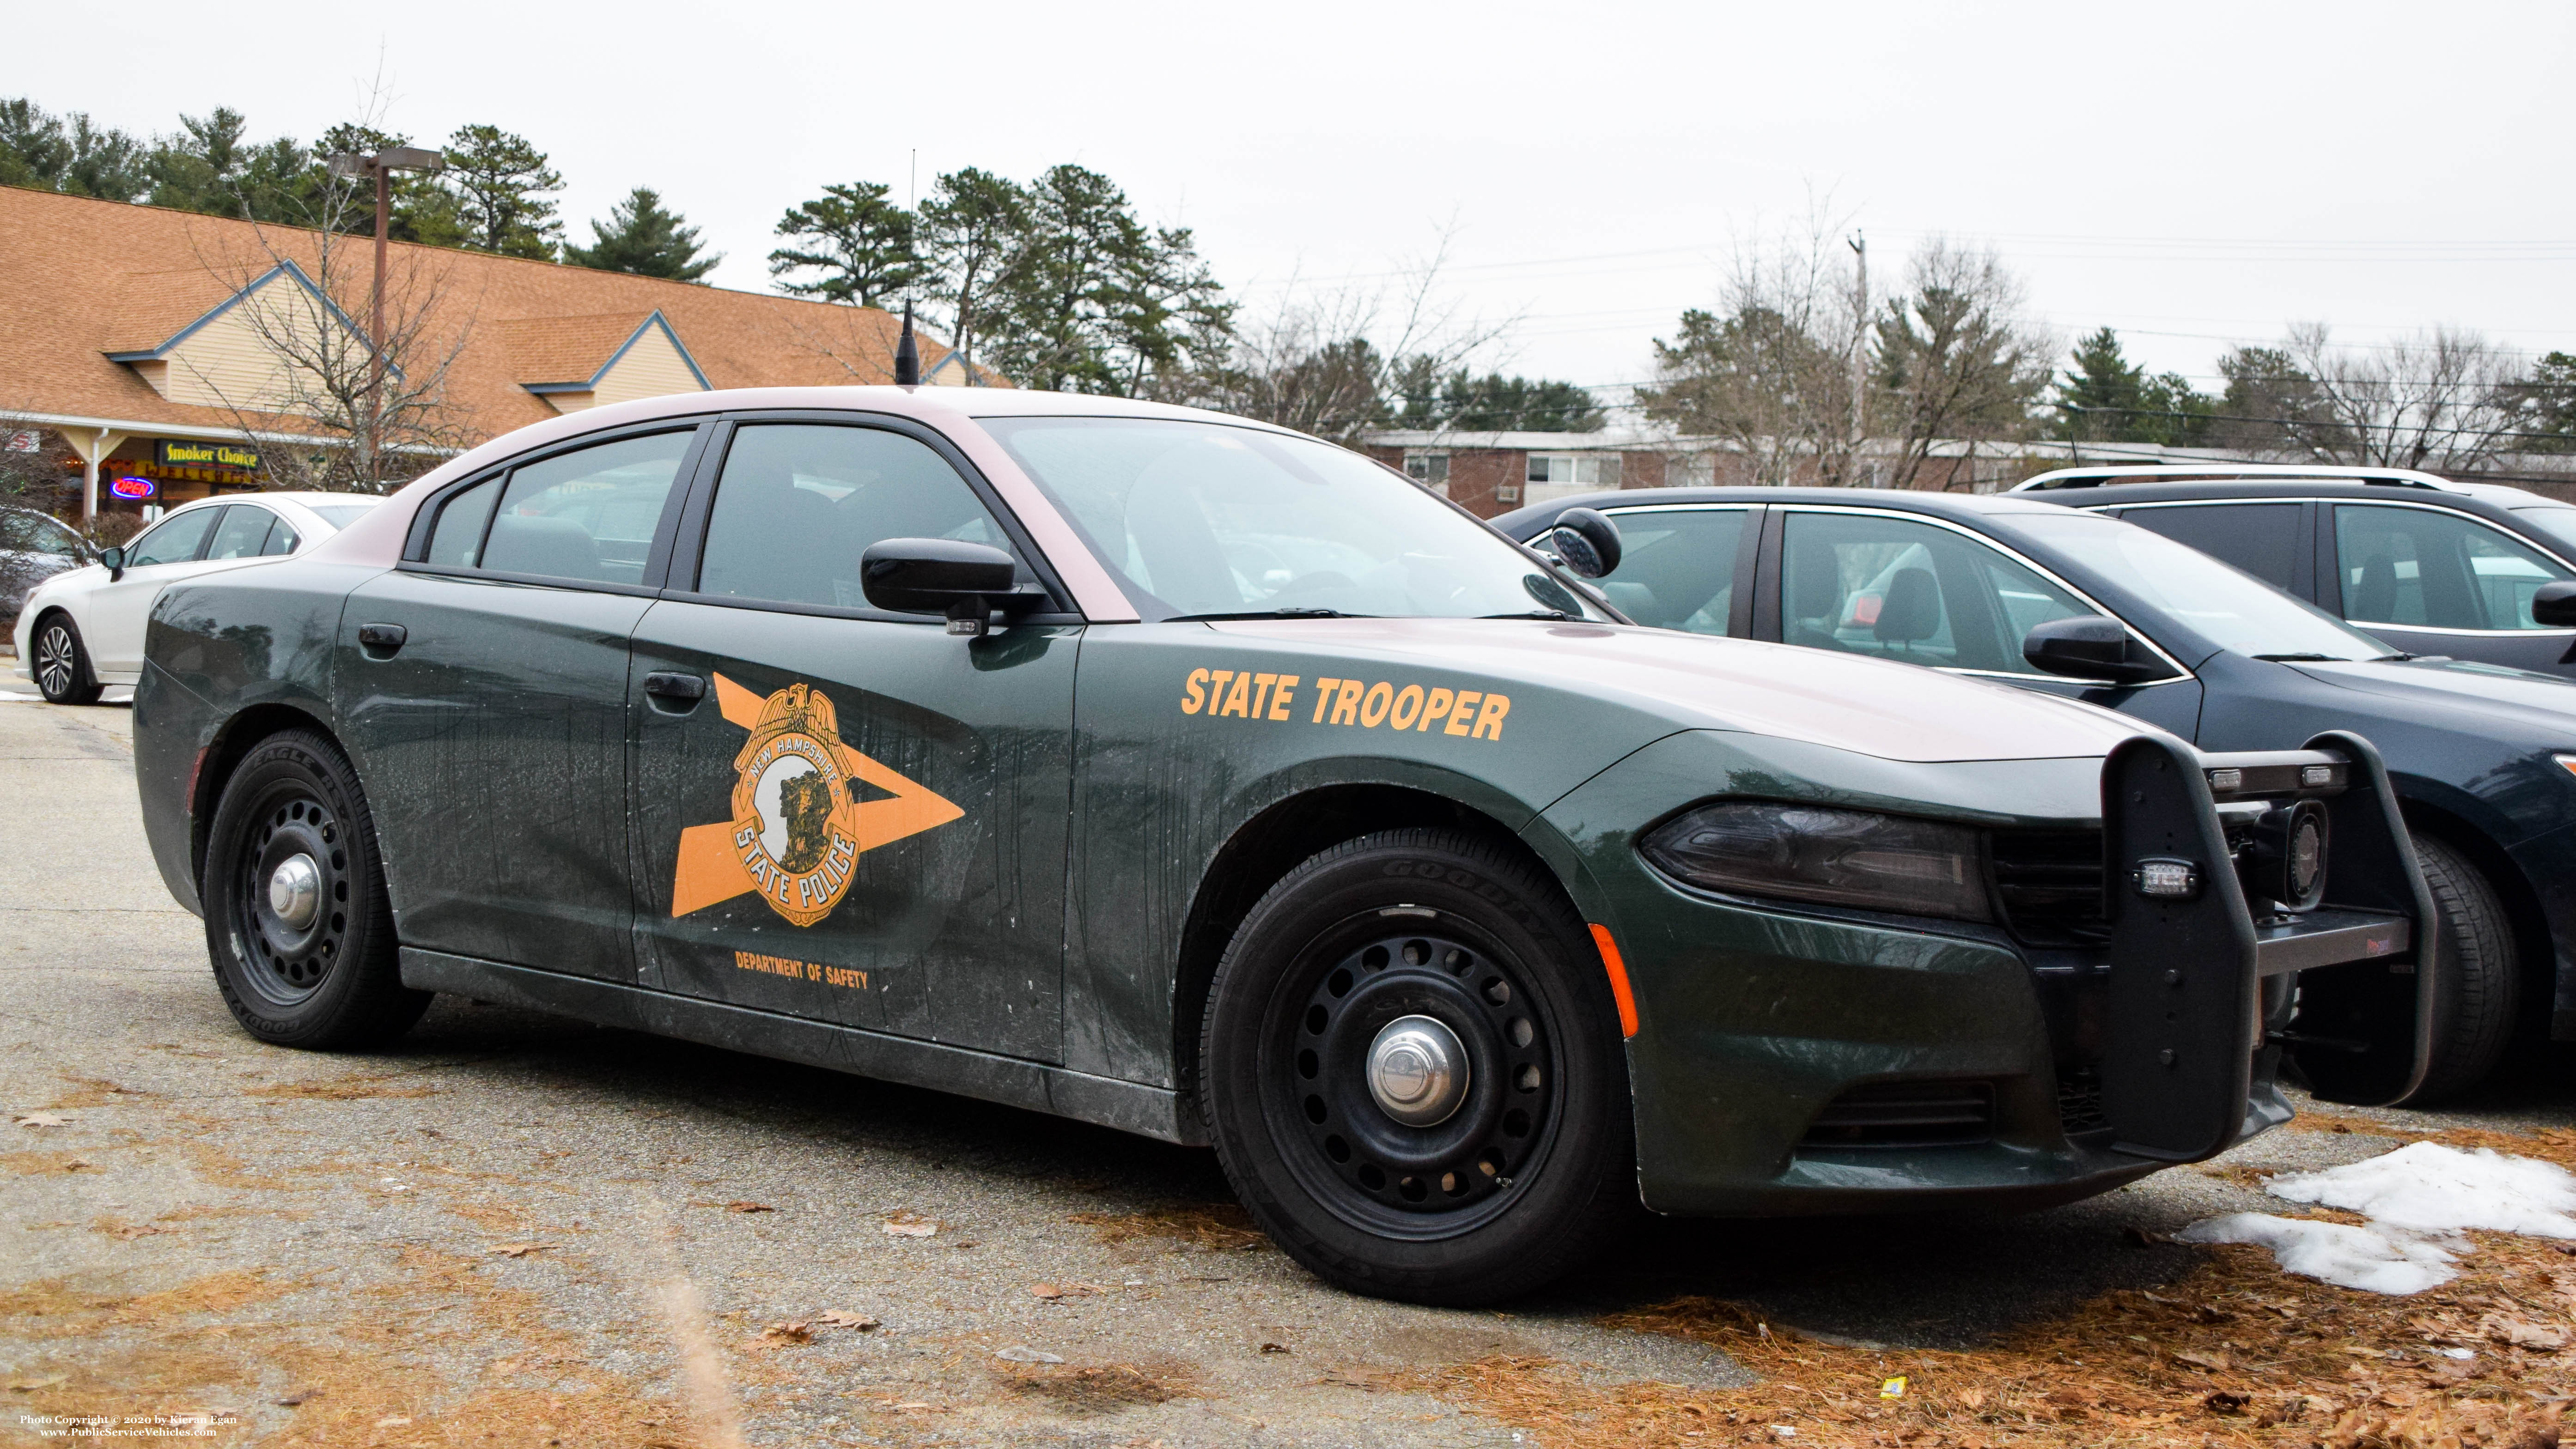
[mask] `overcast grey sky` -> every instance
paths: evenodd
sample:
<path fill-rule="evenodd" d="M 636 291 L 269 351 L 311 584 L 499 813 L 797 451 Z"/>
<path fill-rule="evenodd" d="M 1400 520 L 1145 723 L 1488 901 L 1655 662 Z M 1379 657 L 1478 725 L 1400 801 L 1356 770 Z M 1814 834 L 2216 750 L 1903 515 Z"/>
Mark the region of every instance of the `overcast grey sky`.
<path fill-rule="evenodd" d="M 2027 280 L 2034 313 L 2065 335 L 2109 322 L 2149 364 L 2206 378 L 2227 341 L 2272 339 L 2289 320 L 2324 319 L 2354 342 L 2448 322 L 2527 348 L 2576 347 L 2576 201 L 2567 106 L 2576 6 L 2558 4 L 1604 4 L 1036 4 L 791 6 L 633 1 L 615 6 L 455 3 L 389 7 L 128 2 L 16 8 L 11 92 L 142 131 L 227 103 L 248 113 L 254 134 L 310 137 L 359 106 L 382 57 L 393 127 L 433 143 L 460 123 L 489 122 L 529 136 L 564 172 L 574 236 L 634 184 L 654 185 L 729 257 L 712 281 L 761 290 L 780 212 L 832 181 L 878 179 L 904 193 L 914 150 L 922 179 L 969 163 L 1023 177 L 1067 159 L 1109 174 L 1153 221 L 1191 225 L 1221 278 L 1257 310 L 1284 280 L 1382 277 L 1450 233 L 1451 286 L 1473 312 L 1521 318 L 1491 361 L 1590 384 L 1637 381 L 1682 308 L 1710 302 L 1733 240 L 1798 221 L 1818 196 L 1868 230 L 1874 281 L 1897 274 L 1904 248 L 1935 232 L 1994 245 Z"/>

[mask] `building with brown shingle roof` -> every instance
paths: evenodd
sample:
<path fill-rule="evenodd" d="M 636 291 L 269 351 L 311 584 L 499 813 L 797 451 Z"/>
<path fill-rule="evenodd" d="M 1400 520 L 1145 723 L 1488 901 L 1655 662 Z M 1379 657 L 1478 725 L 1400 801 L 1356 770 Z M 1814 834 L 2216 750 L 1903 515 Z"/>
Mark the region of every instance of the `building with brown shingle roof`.
<path fill-rule="evenodd" d="M 256 314 L 336 319 L 363 352 L 371 241 L 306 231 L 157 208 L 0 186 L 0 420 L 0 446 L 61 446 L 84 467 L 84 496 L 109 507 L 175 503 L 216 491 L 261 487 L 260 468 L 196 466 L 186 443 L 226 442 L 229 454 L 330 444 L 290 406 L 298 390 Z M 409 355 L 447 360 L 432 453 L 467 447 L 528 423 L 598 404 L 685 391 L 758 386 L 888 383 L 901 322 L 887 312 L 478 253 L 395 243 L 388 289 L 424 334 Z M 935 384 L 1005 385 L 927 338 L 921 344 L 926 380 Z"/>

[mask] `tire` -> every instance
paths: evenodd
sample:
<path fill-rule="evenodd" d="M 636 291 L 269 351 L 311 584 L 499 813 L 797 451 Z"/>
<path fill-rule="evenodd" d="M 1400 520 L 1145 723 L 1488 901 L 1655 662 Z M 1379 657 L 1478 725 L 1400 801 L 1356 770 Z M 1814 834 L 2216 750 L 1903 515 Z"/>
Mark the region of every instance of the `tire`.
<path fill-rule="evenodd" d="M 57 612 L 47 615 L 38 622 L 30 643 L 29 672 L 44 699 L 52 704 L 78 706 L 94 705 L 103 693 L 76 624 L 65 614 Z"/>
<path fill-rule="evenodd" d="M 1473 1306 L 1522 1294 L 1564 1274 L 1612 1237 L 1637 1206 L 1629 1086 L 1615 1008 L 1595 945 L 1556 881 L 1505 843 L 1450 830 L 1400 829 L 1351 840 L 1305 861 L 1258 900 L 1231 940 L 1212 984 L 1200 1050 L 1201 1104 L 1223 1168 L 1245 1207 L 1287 1253 L 1322 1278 L 1356 1293 L 1428 1304 Z M 1431 1017 L 1467 1066 L 1447 1116 L 1410 1126 L 1370 1086 L 1369 1053 L 1399 1019 Z M 1437 1092 L 1412 1115 L 1428 1117 L 1444 1100 Z"/>
<path fill-rule="evenodd" d="M 2448 967 L 2436 1007 L 2430 1061 L 2423 1083 L 2404 1103 L 2422 1107 L 2461 1094 L 2484 1080 L 2501 1061 L 2511 1042 L 2520 993 L 2517 952 L 2501 897 L 2478 869 L 2460 852 L 2436 838 L 2418 834 L 2412 837 L 2439 915 L 2438 936 Z"/>
<path fill-rule="evenodd" d="M 213 818 L 200 885 L 210 957 L 225 1002 L 244 1029 L 265 1042 L 315 1050 L 362 1049 L 395 1039 L 419 1018 L 433 994 L 402 987 L 393 924 L 372 818 L 353 771 L 335 744 L 316 732 L 295 729 L 256 743 L 228 780 Z M 298 857 L 310 868 L 310 893 L 272 890 L 277 876 L 299 874 Z"/>

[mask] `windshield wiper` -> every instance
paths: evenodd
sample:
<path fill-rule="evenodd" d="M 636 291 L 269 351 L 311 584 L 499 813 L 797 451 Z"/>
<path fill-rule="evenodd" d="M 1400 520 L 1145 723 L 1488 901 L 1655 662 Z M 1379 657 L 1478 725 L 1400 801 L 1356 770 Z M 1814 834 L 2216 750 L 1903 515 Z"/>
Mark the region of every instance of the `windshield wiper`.
<path fill-rule="evenodd" d="M 2350 662 L 2340 657 L 2317 652 L 2288 652 L 2284 653 L 2261 653 L 2250 656 L 2256 659 L 2272 662 Z"/>
<path fill-rule="evenodd" d="M 1351 618 L 1376 616 L 1359 615 L 1322 607 L 1289 606 L 1272 609 L 1197 613 L 1170 616 L 1165 622 L 1200 621 L 1282 618 Z"/>
<path fill-rule="evenodd" d="M 1577 617 L 1562 610 L 1537 609 L 1528 611 L 1494 614 L 1477 617 L 1484 619 L 1531 619 L 1561 621 L 1571 621 Z"/>

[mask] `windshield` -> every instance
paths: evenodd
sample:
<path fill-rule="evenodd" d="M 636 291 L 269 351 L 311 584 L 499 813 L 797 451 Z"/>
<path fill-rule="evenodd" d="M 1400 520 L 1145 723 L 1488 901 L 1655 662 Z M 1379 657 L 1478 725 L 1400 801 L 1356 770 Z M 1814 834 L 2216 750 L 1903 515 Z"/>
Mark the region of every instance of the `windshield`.
<path fill-rule="evenodd" d="M 2008 521 L 2014 530 L 2032 537 L 2161 609 L 2218 645 L 2247 655 L 2352 660 L 2388 657 L 2394 650 L 2317 609 L 2205 554 L 2140 527 L 2097 516 L 2070 512 L 2062 517 L 2015 516 Z"/>
<path fill-rule="evenodd" d="M 978 419 L 1076 527 L 1144 618 L 1298 614 L 1434 617 L 1560 615 L 1603 619 L 1542 566 L 1499 536 L 1393 472 L 1338 447 L 1248 428 L 1175 420 L 1028 417 Z"/>
<path fill-rule="evenodd" d="M 2576 507 L 2553 506 L 2514 509 L 2518 518 L 2540 531 L 2558 545 L 2561 550 L 2576 549 Z"/>
<path fill-rule="evenodd" d="M 336 531 L 348 527 L 376 506 L 373 502 L 363 503 L 338 503 L 306 504 L 309 510 L 320 517 Z"/>

